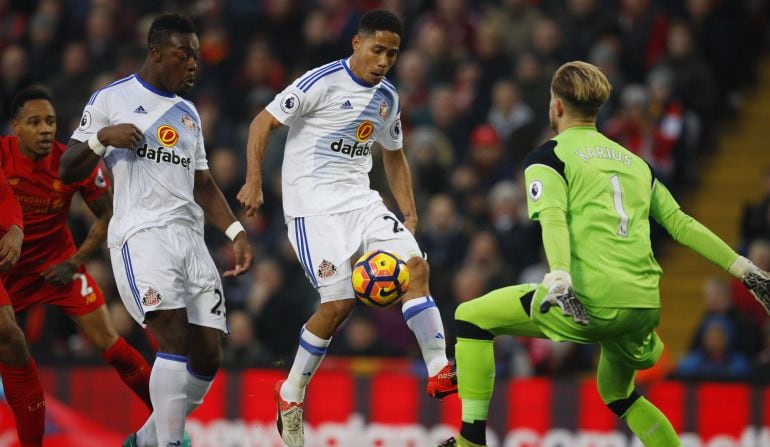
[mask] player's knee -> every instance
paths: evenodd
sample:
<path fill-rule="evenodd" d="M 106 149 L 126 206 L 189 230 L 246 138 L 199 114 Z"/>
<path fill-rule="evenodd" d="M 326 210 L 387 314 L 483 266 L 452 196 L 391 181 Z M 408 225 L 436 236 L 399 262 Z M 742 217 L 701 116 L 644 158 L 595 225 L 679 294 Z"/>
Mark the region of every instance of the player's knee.
<path fill-rule="evenodd" d="M 628 397 L 607 402 L 603 394 L 602 397 L 606 404 L 617 416 L 622 418 L 628 410 L 641 396 L 636 390 L 633 390 Z"/>
<path fill-rule="evenodd" d="M 471 317 L 471 313 L 470 306 L 468 302 L 461 303 L 456 309 L 454 316 L 456 321 L 457 320 L 470 321 Z"/>
<path fill-rule="evenodd" d="M 24 364 L 29 356 L 26 344 L 26 340 L 23 333 L 13 320 L 8 319 L 0 324 L 0 351 L 4 354 L 0 361 L 8 365 L 14 366 Z"/>
<path fill-rule="evenodd" d="M 429 265 L 422 257 L 414 257 L 408 260 L 407 264 L 409 268 L 410 286 L 412 288 L 426 289 L 429 278 Z"/>
<path fill-rule="evenodd" d="M 318 310 L 323 313 L 326 320 L 330 321 L 335 328 L 339 326 L 351 313 L 355 305 L 355 300 L 350 299 L 340 300 L 323 303 Z"/>
<path fill-rule="evenodd" d="M 476 325 L 472 320 L 472 313 L 469 305 L 467 302 L 462 304 L 455 310 L 455 324 L 456 334 L 458 338 L 462 338 L 482 340 L 494 340 L 494 334 Z"/>

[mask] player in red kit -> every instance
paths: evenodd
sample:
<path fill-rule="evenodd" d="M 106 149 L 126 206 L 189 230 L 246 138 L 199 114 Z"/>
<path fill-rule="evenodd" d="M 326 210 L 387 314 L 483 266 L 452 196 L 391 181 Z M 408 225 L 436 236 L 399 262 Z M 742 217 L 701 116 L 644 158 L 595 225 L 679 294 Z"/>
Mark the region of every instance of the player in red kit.
<path fill-rule="evenodd" d="M 23 333 L 16 323 L 14 313 L 8 293 L 0 281 L 0 374 L 6 398 L 14 414 L 21 447 L 41 447 L 44 433 L 45 413 L 45 404 L 43 392 L 35 362 L 30 356 Z M 12 268 L 19 259 L 22 250 L 23 232 L 22 211 L 1 168 L 0 170 L 0 239 L 0 272 L 5 272 Z"/>
<path fill-rule="evenodd" d="M 96 348 L 100 350 L 105 361 L 114 367 L 124 382 L 151 408 L 149 393 L 149 378 L 150 368 L 145 359 L 121 337 L 117 333 L 109 317 L 102 292 L 82 263 L 105 242 L 108 223 L 112 215 L 112 197 L 103 166 L 97 166 L 87 179 L 67 186 L 59 179 L 58 172 L 61 155 L 67 146 L 53 140 L 56 130 L 56 117 L 53 101 L 45 90 L 33 86 L 18 93 L 12 101 L 12 129 L 15 136 L 0 136 L 0 164 L 22 209 L 25 227 L 25 232 L 20 261 L 12 269 L 3 273 L 0 277 L 11 298 L 16 313 L 38 302 L 58 306 L 71 317 Z M 73 195 L 79 192 L 88 206 L 97 218 L 84 242 L 77 248 L 66 225 L 68 212 Z"/>

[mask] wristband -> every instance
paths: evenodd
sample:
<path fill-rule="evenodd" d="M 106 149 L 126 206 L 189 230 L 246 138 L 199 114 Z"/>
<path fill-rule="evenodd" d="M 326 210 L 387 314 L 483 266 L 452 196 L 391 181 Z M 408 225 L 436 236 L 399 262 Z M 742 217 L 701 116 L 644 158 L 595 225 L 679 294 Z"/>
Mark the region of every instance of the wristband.
<path fill-rule="evenodd" d="M 728 269 L 728 272 L 737 278 L 742 279 L 750 271 L 754 264 L 748 259 L 742 256 L 739 256 Z"/>
<path fill-rule="evenodd" d="M 240 222 L 236 220 L 225 230 L 225 235 L 232 240 L 234 240 L 237 235 L 241 232 L 245 230 L 241 223 Z"/>
<path fill-rule="evenodd" d="M 97 134 L 93 134 L 88 140 L 87 143 L 90 149 L 96 154 L 101 157 L 103 157 L 107 147 L 99 141 Z"/>
<path fill-rule="evenodd" d="M 544 287 L 549 289 L 553 286 L 557 285 L 557 283 L 566 284 L 571 287 L 572 283 L 571 276 L 568 272 L 561 270 L 553 270 L 545 275 L 542 283 Z"/>

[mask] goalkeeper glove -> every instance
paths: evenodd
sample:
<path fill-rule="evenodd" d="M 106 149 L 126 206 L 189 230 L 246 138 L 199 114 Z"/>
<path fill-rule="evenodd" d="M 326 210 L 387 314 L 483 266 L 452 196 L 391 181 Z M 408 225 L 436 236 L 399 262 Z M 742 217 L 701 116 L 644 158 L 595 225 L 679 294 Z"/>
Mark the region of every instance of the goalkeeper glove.
<path fill-rule="evenodd" d="M 740 257 L 729 267 L 729 272 L 740 279 L 749 291 L 764 308 L 767 313 L 770 314 L 770 274 L 757 267 L 751 261 L 744 257 Z"/>
<path fill-rule="evenodd" d="M 545 275 L 543 282 L 544 287 L 548 288 L 548 293 L 541 303 L 539 309 L 541 313 L 547 313 L 553 305 L 558 305 L 561 310 L 563 315 L 572 317 L 575 322 L 582 325 L 587 325 L 589 321 L 588 315 L 585 309 L 573 291 L 571 278 L 568 272 L 556 270 Z"/>

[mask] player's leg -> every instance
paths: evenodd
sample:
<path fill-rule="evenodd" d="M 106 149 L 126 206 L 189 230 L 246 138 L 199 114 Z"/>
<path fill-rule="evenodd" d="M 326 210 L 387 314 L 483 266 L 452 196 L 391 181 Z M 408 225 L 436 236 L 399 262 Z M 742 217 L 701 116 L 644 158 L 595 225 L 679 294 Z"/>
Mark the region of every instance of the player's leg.
<path fill-rule="evenodd" d="M 123 381 L 151 410 L 152 408 L 149 391 L 150 367 L 145 359 L 121 337 L 117 333 L 110 319 L 101 291 L 93 279 L 82 266 L 64 299 L 52 303 L 63 308 L 70 316 L 91 342 L 100 352 L 104 360 L 115 369 Z"/>
<path fill-rule="evenodd" d="M 455 348 L 459 393 L 462 404 L 462 423 L 458 445 L 486 445 L 486 425 L 489 404 L 493 391 L 495 376 L 495 368 L 493 340 L 496 335 L 508 334 L 538 337 L 545 337 L 537 326 L 531 319 L 528 314 L 535 288 L 533 285 L 521 285 L 502 288 L 491 292 L 479 298 L 463 303 L 456 309 L 455 318 L 457 337 Z"/>
<path fill-rule="evenodd" d="M 38 447 L 42 446 L 45 422 L 45 403 L 43 391 L 35 361 L 29 354 L 24 335 L 16 322 L 9 298 L 3 286 L 0 282 L 0 373 L 6 398 L 14 414 L 19 440 L 22 447 Z"/>
<path fill-rule="evenodd" d="M 299 345 L 287 378 L 276 383 L 275 394 L 278 411 L 278 427 L 284 442 L 291 447 L 304 445 L 304 430 L 302 418 L 306 388 L 325 356 L 333 334 L 351 312 L 355 304 L 354 294 L 350 280 L 351 276 L 350 259 L 360 245 L 360 239 L 351 223 L 354 219 L 353 213 L 343 213 L 338 215 L 295 218 L 288 222 L 288 237 L 307 278 L 319 293 L 322 302 L 300 331 Z"/>
<path fill-rule="evenodd" d="M 405 322 L 415 336 L 420 348 L 429 375 L 427 391 L 432 397 L 441 398 L 457 391 L 456 375 L 446 357 L 446 347 L 445 332 L 440 313 L 429 290 L 429 267 L 414 237 L 380 201 L 366 208 L 360 213 L 361 227 L 364 233 L 364 251 L 380 249 L 392 252 L 406 261 L 410 274 L 410 287 L 402 299 L 402 311 Z"/>
<path fill-rule="evenodd" d="M 181 442 L 183 437 L 187 405 L 187 396 L 186 391 L 188 374 L 187 369 L 187 317 L 185 309 L 151 311 L 147 313 L 145 320 L 158 341 L 159 348 L 151 370 L 149 386 L 153 412 L 147 422 L 137 433 L 137 446 L 164 446 L 174 442 Z"/>
<path fill-rule="evenodd" d="M 150 373 L 149 390 L 154 411 L 146 424 L 137 434 L 137 445 L 141 447 L 160 445 L 164 446 L 171 442 L 182 442 L 187 404 L 186 388 L 187 382 L 187 314 L 185 308 L 188 295 L 185 279 L 185 247 L 189 246 L 189 235 L 179 235 L 178 225 L 143 230 L 135 234 L 118 249 L 111 249 L 111 258 L 115 277 L 121 297 L 128 312 L 139 324 L 149 326 L 159 343 L 159 348 Z"/>
<path fill-rule="evenodd" d="M 635 373 L 634 369 L 609 360 L 603 351 L 600 357 L 597 374 L 597 384 L 600 396 L 610 409 L 628 424 L 629 428 L 636 434 L 646 447 L 676 447 L 681 446 L 678 436 L 666 416 L 656 407 L 635 390 L 633 380 Z"/>
<path fill-rule="evenodd" d="M 597 387 L 602 400 L 619 417 L 627 423 L 629 427 L 647 447 L 678 447 L 682 444 L 671 424 L 663 413 L 634 389 L 634 378 L 636 370 L 652 367 L 659 357 L 663 349 L 662 343 L 653 330 L 657 324 L 659 316 L 659 309 L 621 309 L 618 314 L 615 325 L 620 331 L 613 336 L 601 342 L 601 352 L 597 373 Z"/>

